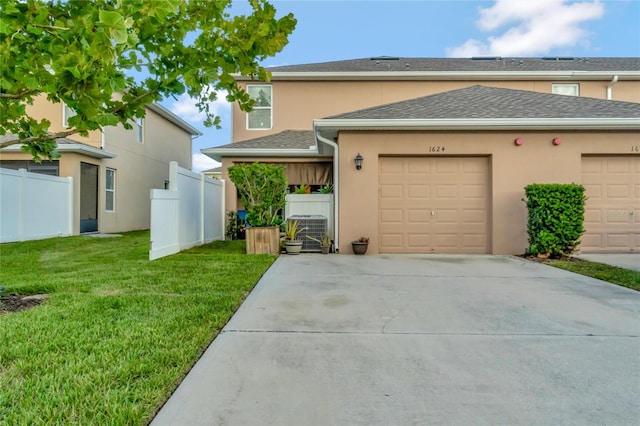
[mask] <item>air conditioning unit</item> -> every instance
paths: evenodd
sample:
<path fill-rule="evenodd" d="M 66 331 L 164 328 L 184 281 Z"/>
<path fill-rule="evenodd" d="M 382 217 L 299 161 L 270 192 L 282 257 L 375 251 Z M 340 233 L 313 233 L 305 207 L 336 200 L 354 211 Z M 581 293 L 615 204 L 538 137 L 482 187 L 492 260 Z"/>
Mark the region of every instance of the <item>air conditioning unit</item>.
<path fill-rule="evenodd" d="M 327 217 L 320 215 L 294 215 L 287 218 L 288 221 L 298 221 L 298 229 L 302 230 L 297 237 L 303 241 L 302 252 L 321 252 L 320 243 L 317 241 L 307 238 L 307 236 L 319 239 L 327 232 Z"/>

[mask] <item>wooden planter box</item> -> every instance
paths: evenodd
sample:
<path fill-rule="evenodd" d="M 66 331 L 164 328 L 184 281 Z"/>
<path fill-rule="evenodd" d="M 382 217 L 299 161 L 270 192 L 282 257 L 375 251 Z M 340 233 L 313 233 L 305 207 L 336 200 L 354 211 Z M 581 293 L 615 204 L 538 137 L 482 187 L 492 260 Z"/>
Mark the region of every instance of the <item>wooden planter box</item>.
<path fill-rule="evenodd" d="M 279 254 L 280 238 L 280 226 L 274 226 L 272 227 L 250 227 L 246 228 L 246 254 Z"/>

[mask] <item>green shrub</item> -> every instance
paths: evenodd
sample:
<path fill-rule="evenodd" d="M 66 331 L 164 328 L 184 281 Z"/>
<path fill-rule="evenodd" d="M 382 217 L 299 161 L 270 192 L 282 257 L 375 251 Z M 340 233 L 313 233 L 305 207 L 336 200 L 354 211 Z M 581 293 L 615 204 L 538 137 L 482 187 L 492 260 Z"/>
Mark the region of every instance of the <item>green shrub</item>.
<path fill-rule="evenodd" d="M 240 198 L 247 211 L 246 221 L 253 227 L 276 226 L 282 224 L 282 219 L 278 214 L 285 206 L 285 201 L 287 182 L 283 165 L 256 163 L 250 164 L 239 164 L 229 167 L 228 171 L 229 177 L 238 190 Z"/>
<path fill-rule="evenodd" d="M 525 187 L 526 202 L 528 213 L 528 220 L 527 227 L 529 243 L 527 253 L 535 255 L 548 255 L 552 257 L 558 257 L 572 253 L 580 242 L 580 238 L 584 232 L 583 224 L 584 218 L 584 208 L 586 199 L 583 186 L 576 184 L 532 184 Z"/>

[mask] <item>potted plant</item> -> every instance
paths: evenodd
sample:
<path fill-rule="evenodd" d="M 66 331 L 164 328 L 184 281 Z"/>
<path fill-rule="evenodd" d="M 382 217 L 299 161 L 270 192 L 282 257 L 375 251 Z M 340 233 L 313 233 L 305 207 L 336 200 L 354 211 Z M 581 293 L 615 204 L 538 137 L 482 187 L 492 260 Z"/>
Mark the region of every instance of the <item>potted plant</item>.
<path fill-rule="evenodd" d="M 330 252 L 331 242 L 331 238 L 330 233 L 326 232 L 319 238 L 318 238 L 307 235 L 307 238 L 315 241 L 319 243 L 320 243 L 321 251 L 322 254 L 327 254 Z"/>
<path fill-rule="evenodd" d="M 279 214 L 285 208 L 285 201 L 287 182 L 284 172 L 284 166 L 260 163 L 251 164 L 237 164 L 228 168 L 229 179 L 234 183 L 238 191 L 240 199 L 247 212 L 245 220 L 248 225 L 246 229 L 246 250 L 248 254 L 270 253 L 279 254 L 280 234 L 280 226 L 282 219 Z"/>
<path fill-rule="evenodd" d="M 297 255 L 302 251 L 303 241 L 297 238 L 299 233 L 302 232 L 302 229 L 298 229 L 298 220 L 288 220 L 285 227 L 285 247 L 287 254 Z"/>
<path fill-rule="evenodd" d="M 352 241 L 352 249 L 355 255 L 363 255 L 366 253 L 368 246 L 369 242 L 369 238 L 367 237 L 360 237 L 360 238 L 354 241 Z"/>

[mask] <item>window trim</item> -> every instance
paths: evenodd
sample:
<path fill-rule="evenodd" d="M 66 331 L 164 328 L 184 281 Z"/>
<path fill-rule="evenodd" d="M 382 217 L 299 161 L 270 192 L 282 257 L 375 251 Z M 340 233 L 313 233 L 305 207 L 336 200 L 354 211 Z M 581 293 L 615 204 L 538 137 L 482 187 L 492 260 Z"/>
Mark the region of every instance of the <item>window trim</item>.
<path fill-rule="evenodd" d="M 136 134 L 136 141 L 139 143 L 144 143 L 144 118 L 140 117 L 135 118 Z"/>
<path fill-rule="evenodd" d="M 65 102 L 61 102 L 62 106 L 62 121 L 63 127 L 68 128 L 70 127 L 68 123 L 68 120 L 74 116 L 78 114 L 70 108 L 69 108 Z M 71 111 L 68 115 L 67 110 Z M 73 114 L 69 115 L 72 111 Z"/>
<path fill-rule="evenodd" d="M 552 83 L 552 85 L 551 90 L 552 94 L 557 94 L 567 96 L 580 96 L 580 84 L 578 83 Z M 571 87 L 575 88 L 575 94 L 558 93 L 553 90 L 557 87 L 559 88 L 562 87 Z"/>
<path fill-rule="evenodd" d="M 105 168 L 105 212 L 115 212 L 116 208 L 116 199 L 115 195 L 116 189 L 116 169 L 109 168 Z M 108 209 L 107 196 L 108 193 L 111 193 L 113 198 L 112 209 Z M 108 187 L 109 182 L 108 173 L 112 171 L 112 183 L 113 187 L 111 188 Z"/>
<path fill-rule="evenodd" d="M 270 109 L 269 120 L 269 126 L 262 128 L 251 128 L 249 125 L 249 117 L 251 112 L 246 113 L 246 130 L 256 131 L 260 131 L 271 130 L 273 127 L 273 86 L 270 84 L 249 84 L 245 87 L 248 94 L 250 87 L 264 87 L 269 89 L 271 96 L 271 105 L 268 107 L 258 107 L 254 106 L 252 112 L 256 110 L 263 110 Z"/>

